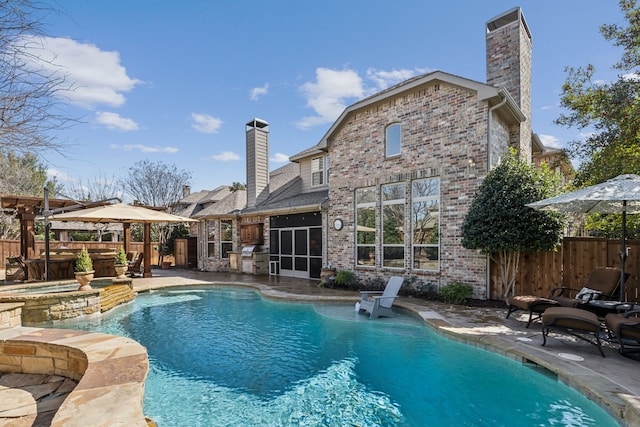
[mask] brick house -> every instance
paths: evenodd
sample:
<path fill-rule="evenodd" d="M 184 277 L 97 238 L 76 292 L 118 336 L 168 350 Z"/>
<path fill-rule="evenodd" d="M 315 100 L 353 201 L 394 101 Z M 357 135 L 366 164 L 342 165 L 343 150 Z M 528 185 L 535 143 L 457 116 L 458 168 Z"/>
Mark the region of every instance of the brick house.
<path fill-rule="evenodd" d="M 212 206 L 194 216 L 220 235 L 220 221 L 226 221 L 231 251 L 237 253 L 243 245 L 242 227 L 259 223 L 259 241 L 272 274 L 318 278 L 322 266 L 354 271 L 360 279 L 394 275 L 416 276 L 424 281 L 442 285 L 455 281 L 473 284 L 475 298 L 487 298 L 489 281 L 489 257 L 461 246 L 461 228 L 476 191 L 489 170 L 497 165 L 502 154 L 512 146 L 530 163 L 551 155 L 531 130 L 531 34 L 521 9 L 515 8 L 490 20 L 486 25 L 486 83 L 439 71 L 412 78 L 347 107 L 316 145 L 291 157 L 291 164 L 268 173 L 268 123 L 257 119 L 247 124 L 247 186 L 245 206 Z M 231 262 L 220 264 L 220 254 L 212 247 L 213 257 L 202 257 L 201 269 L 234 269 Z M 207 227 L 201 227 L 200 240 L 206 241 Z"/>

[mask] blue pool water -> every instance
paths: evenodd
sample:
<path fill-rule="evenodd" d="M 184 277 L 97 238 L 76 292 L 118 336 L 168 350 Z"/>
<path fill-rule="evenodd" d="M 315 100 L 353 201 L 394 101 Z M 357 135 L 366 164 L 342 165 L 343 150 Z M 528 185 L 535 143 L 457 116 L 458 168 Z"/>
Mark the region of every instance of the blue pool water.
<path fill-rule="evenodd" d="M 139 295 L 134 303 L 117 309 L 102 319 L 65 321 L 64 327 L 93 330 L 130 337 L 147 347 L 151 366 L 145 389 L 144 412 L 162 426 L 536 426 L 617 426 L 616 422 L 600 408 L 575 391 L 538 372 L 506 358 L 440 337 L 417 320 L 407 316 L 371 321 L 365 316 L 356 314 L 352 306 L 294 304 L 263 300 L 257 292 L 231 288 L 184 289 L 180 288 Z"/>

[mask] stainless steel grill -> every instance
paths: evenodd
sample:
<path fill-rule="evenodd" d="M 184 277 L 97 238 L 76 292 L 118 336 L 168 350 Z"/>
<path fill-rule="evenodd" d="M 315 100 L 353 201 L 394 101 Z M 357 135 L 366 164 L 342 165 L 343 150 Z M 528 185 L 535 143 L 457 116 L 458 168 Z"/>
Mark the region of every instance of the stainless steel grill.
<path fill-rule="evenodd" d="M 260 252 L 261 246 L 259 245 L 252 245 L 250 246 L 244 246 L 242 249 L 241 253 L 243 257 L 250 257 L 252 256 L 254 252 Z"/>

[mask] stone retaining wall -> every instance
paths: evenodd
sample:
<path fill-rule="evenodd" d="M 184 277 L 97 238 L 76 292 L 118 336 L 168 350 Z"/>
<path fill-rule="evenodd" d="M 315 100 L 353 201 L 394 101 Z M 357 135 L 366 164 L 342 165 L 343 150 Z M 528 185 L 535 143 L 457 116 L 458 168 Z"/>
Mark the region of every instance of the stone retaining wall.
<path fill-rule="evenodd" d="M 21 326 L 21 315 L 22 311 L 23 303 L 0 303 L 0 329 L 4 328 L 8 328 L 17 326 Z"/>
<path fill-rule="evenodd" d="M 23 303 L 22 314 L 23 324 L 30 324 L 70 318 L 98 313 L 100 313 L 100 294 L 103 289 L 92 289 L 85 291 L 72 291 L 64 292 L 22 295 L 3 295 L 0 299 L 3 303 Z"/>

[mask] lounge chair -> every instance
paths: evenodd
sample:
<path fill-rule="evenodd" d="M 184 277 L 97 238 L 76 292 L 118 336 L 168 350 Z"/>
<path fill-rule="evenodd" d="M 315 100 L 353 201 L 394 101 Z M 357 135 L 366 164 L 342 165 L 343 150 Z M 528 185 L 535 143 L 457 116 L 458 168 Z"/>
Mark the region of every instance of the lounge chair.
<path fill-rule="evenodd" d="M 508 306 L 508 311 L 506 318 L 508 319 L 511 314 L 516 311 L 521 310 L 527 311 L 529 315 L 526 327 L 529 328 L 533 320 L 537 320 L 541 318 L 542 315 L 547 308 L 560 305 L 557 301 L 548 298 L 538 297 L 530 295 L 521 295 L 519 296 L 515 296 L 508 298 L 507 302 Z M 536 317 L 533 317 L 535 313 Z"/>
<path fill-rule="evenodd" d="M 533 320 L 540 319 L 542 315 L 547 308 L 556 306 L 573 307 L 579 307 L 586 304 L 590 301 L 596 299 L 611 299 L 617 297 L 616 292 L 620 282 L 620 276 L 621 272 L 619 268 L 609 267 L 597 267 L 591 273 L 587 282 L 582 289 L 574 289 L 566 287 L 559 287 L 551 289 L 551 295 L 547 298 L 530 295 L 520 295 L 511 297 L 507 299 L 508 309 L 507 318 L 514 312 L 518 310 L 523 310 L 529 313 L 527 328 L 529 327 Z"/>
<path fill-rule="evenodd" d="M 374 319 L 383 316 L 390 317 L 395 315 L 392 309 L 392 304 L 397 296 L 404 279 L 398 276 L 392 276 L 389 280 L 383 292 L 381 291 L 361 291 L 361 299 L 359 302 L 359 311 L 364 311 L 370 313 L 370 319 Z M 382 294 L 380 295 L 373 295 L 375 294 Z"/>
<path fill-rule="evenodd" d="M 143 259 L 143 252 L 138 252 L 136 256 L 132 262 L 128 263 L 128 268 L 126 274 L 133 278 L 140 274 L 141 267 Z"/>
<path fill-rule="evenodd" d="M 635 305 L 632 310 L 622 313 L 610 313 L 605 316 L 604 321 L 609 331 L 609 337 L 613 342 L 617 342 L 620 346 L 619 351 L 622 355 L 636 359 L 640 359 L 640 317 L 637 316 L 640 314 L 640 305 Z"/>
<path fill-rule="evenodd" d="M 543 346 L 546 346 L 546 339 L 551 329 L 558 329 L 571 335 L 586 341 L 596 346 L 603 358 L 605 356 L 601 346 L 600 334 L 601 332 L 601 324 L 596 314 L 586 310 L 570 307 L 550 307 L 543 312 L 542 317 L 542 324 Z"/>
<path fill-rule="evenodd" d="M 550 298 L 558 302 L 561 306 L 568 307 L 577 307 L 590 301 L 596 299 L 603 299 L 610 300 L 618 297 L 618 288 L 620 283 L 621 269 L 614 267 L 598 267 L 593 269 L 588 280 L 581 289 L 574 289 L 566 287 L 560 287 L 552 289 Z"/>

